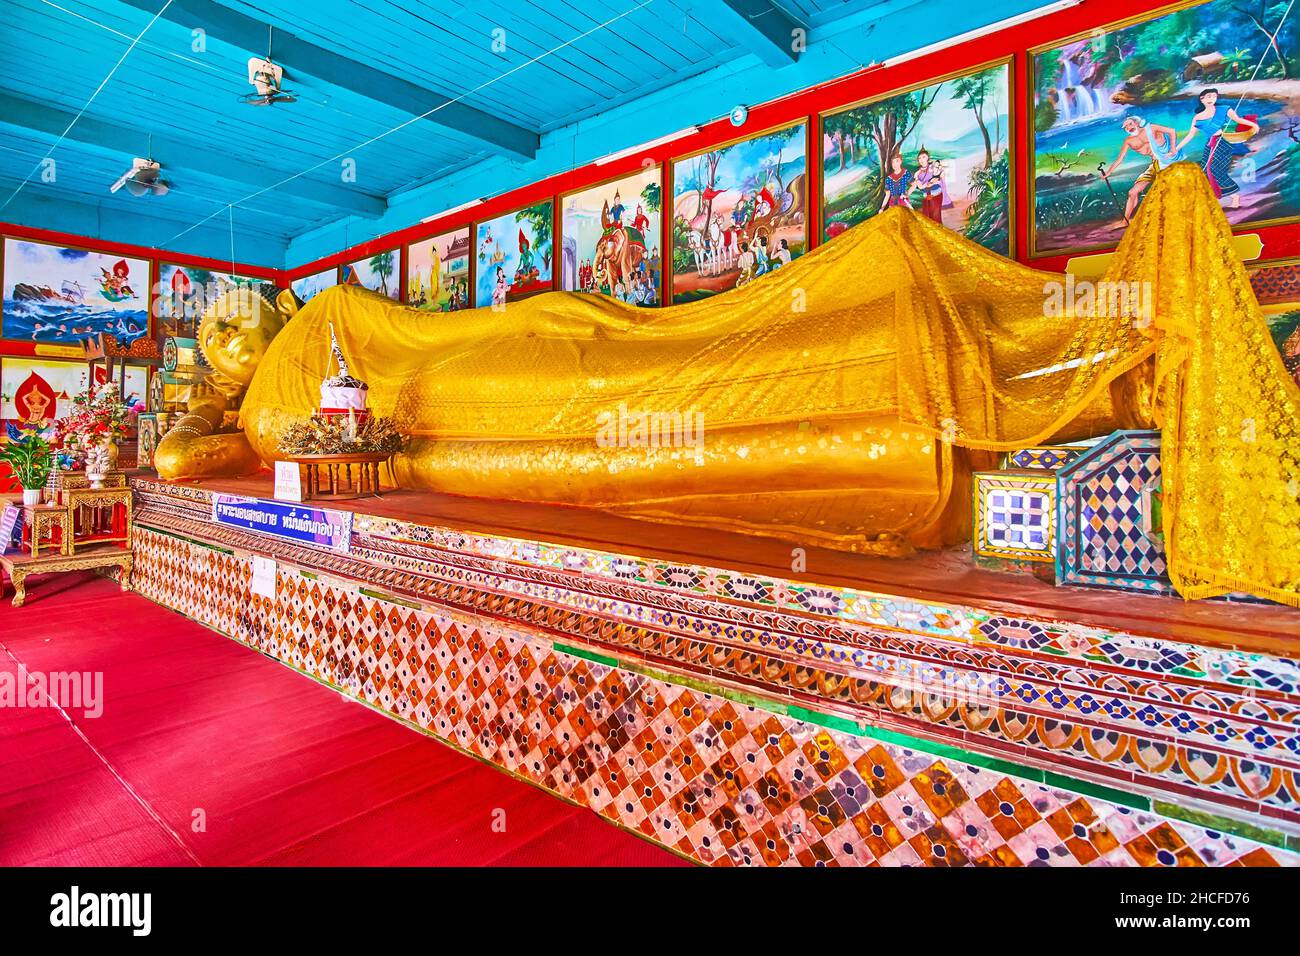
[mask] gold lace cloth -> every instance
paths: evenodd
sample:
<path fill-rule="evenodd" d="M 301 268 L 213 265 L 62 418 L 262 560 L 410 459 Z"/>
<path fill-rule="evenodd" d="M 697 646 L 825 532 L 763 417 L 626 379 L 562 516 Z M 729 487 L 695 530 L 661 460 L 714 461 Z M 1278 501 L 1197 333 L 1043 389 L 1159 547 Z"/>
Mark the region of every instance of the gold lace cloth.
<path fill-rule="evenodd" d="M 1160 174 L 1105 277 L 1150 291 L 1154 322 L 1130 308 L 1094 311 L 1066 300 L 1064 315 L 1044 306 L 1063 279 L 1010 262 L 913 213 L 891 209 L 747 287 L 688 305 L 645 311 L 598 296 L 554 292 L 495 309 L 439 314 L 411 310 L 350 287 L 331 288 L 314 298 L 272 343 L 243 404 L 242 421 L 252 445 L 269 462 L 285 423 L 316 408 L 327 368 L 331 321 L 355 375 L 370 383 L 370 407 L 417 437 L 397 465 L 402 485 L 489 497 L 586 505 L 657 520 L 784 536 L 845 549 L 890 551 L 955 542 L 969 532 L 969 465 L 988 464 L 988 452 L 1148 425 L 1153 415 L 1163 427 L 1164 520 L 1170 573 L 1181 594 L 1193 598 L 1236 589 L 1300 605 L 1300 508 L 1297 504 L 1296 388 L 1282 370 L 1216 200 L 1200 170 L 1184 163 Z M 625 413 L 701 413 L 703 447 L 606 447 L 597 440 L 601 420 Z"/>

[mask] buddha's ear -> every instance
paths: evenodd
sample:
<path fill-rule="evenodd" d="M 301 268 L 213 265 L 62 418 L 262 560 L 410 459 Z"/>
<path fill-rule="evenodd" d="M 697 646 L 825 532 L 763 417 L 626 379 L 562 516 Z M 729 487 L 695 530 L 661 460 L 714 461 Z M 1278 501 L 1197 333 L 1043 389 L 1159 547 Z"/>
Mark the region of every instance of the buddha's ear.
<path fill-rule="evenodd" d="M 277 309 L 286 320 L 292 318 L 297 312 L 300 307 L 300 303 L 297 297 L 291 289 L 287 288 L 280 291 L 276 297 L 275 304 Z"/>

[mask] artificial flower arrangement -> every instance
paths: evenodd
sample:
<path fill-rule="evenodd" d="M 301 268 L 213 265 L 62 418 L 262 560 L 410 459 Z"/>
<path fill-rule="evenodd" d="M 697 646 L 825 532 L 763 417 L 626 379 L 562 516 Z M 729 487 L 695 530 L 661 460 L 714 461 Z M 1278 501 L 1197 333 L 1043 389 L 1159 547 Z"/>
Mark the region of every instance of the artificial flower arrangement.
<path fill-rule="evenodd" d="M 25 491 L 24 500 L 28 503 L 34 503 L 39 500 L 39 492 L 44 486 L 54 465 L 54 455 L 48 440 L 49 433 L 33 427 L 19 428 L 9 422 L 6 426 L 7 443 L 0 447 L 0 461 L 8 465 L 14 476 Z M 34 491 L 37 495 L 26 494 Z"/>
<path fill-rule="evenodd" d="M 119 444 L 127 435 L 132 411 L 120 398 L 117 385 L 106 382 L 91 394 L 83 393 L 73 398 L 73 409 L 69 415 L 55 422 L 55 436 L 65 453 L 64 460 L 83 464 L 93 448 Z"/>
<path fill-rule="evenodd" d="M 405 441 L 390 418 L 368 416 L 361 420 L 354 414 L 344 415 L 315 415 L 307 419 L 289 424 L 280 438 L 280 452 L 290 457 L 317 455 L 333 455 L 395 453 L 403 448 Z"/>

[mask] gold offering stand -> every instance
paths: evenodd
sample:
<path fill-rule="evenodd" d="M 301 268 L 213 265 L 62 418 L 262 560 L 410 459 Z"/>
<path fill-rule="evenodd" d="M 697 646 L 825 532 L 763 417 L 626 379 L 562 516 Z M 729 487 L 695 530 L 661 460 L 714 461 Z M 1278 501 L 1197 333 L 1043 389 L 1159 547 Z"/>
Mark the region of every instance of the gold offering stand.
<path fill-rule="evenodd" d="M 68 572 L 90 569 L 116 569 L 116 577 L 123 590 L 129 589 L 133 565 L 132 543 L 133 509 L 132 493 L 124 472 L 116 471 L 106 475 L 103 489 L 93 489 L 84 473 L 56 472 L 52 477 L 46 493 L 56 500 L 42 504 L 24 506 L 26 524 L 30 530 L 30 543 L 26 552 L 0 553 L 0 564 L 14 585 L 13 607 L 24 604 L 26 578 L 30 575 Z M 120 504 L 126 513 L 120 530 L 114 530 L 113 512 Z M 42 554 L 42 544 L 49 544 L 54 553 Z"/>
<path fill-rule="evenodd" d="M 287 456 L 287 460 L 298 464 L 304 480 L 304 500 L 345 500 L 365 497 L 378 496 L 380 487 L 380 466 L 393 457 L 391 452 Z"/>

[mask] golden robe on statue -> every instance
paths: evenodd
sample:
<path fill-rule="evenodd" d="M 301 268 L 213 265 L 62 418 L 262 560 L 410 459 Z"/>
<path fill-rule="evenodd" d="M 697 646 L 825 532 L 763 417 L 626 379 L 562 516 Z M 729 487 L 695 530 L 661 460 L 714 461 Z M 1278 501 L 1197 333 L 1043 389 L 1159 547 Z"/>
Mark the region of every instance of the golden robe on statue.
<path fill-rule="evenodd" d="M 1202 172 L 1182 163 L 1161 174 L 1108 268 L 1105 282 L 1139 284 L 1101 310 L 1061 300 L 1061 276 L 1021 267 L 907 210 L 891 209 L 756 283 L 695 304 L 647 311 L 594 295 L 550 293 L 494 309 L 431 315 L 346 286 L 319 293 L 273 340 L 248 389 L 240 417 L 248 439 L 264 462 L 277 458 L 277 438 L 289 422 L 312 413 L 327 366 L 332 323 L 354 374 L 370 383 L 370 407 L 415 437 L 395 465 L 401 486 L 492 498 L 581 505 L 653 520 L 789 538 L 793 543 L 889 553 L 959 542 L 970 533 L 970 467 L 988 467 L 996 451 L 1156 424 L 1163 429 L 1164 522 L 1171 577 L 1186 598 L 1237 589 L 1300 604 L 1300 451 L 1296 434 L 1300 397 L 1272 345 L 1222 213 Z"/>

